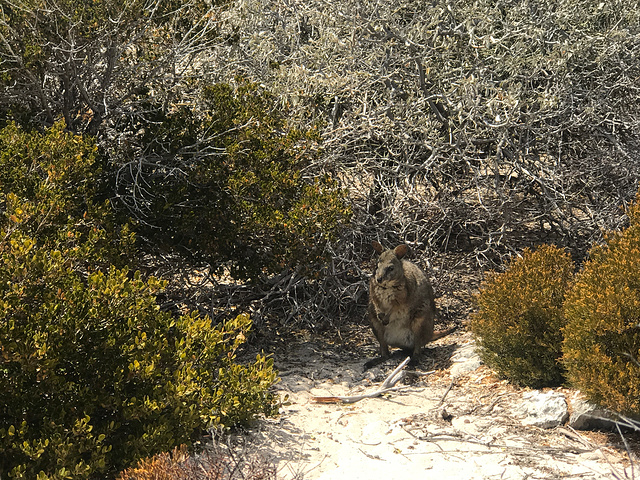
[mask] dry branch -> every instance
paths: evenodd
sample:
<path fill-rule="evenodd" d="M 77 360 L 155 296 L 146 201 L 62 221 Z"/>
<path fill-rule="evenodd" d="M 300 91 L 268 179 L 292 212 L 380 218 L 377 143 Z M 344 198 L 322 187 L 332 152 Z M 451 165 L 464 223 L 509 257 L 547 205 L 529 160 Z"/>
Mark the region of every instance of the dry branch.
<path fill-rule="evenodd" d="M 404 367 L 408 364 L 411 358 L 407 357 L 382 383 L 379 389 L 364 394 L 353 396 L 316 396 L 312 397 L 312 400 L 317 403 L 353 403 L 368 398 L 373 398 L 392 391 L 396 391 L 400 388 L 394 386 L 405 377 Z"/>

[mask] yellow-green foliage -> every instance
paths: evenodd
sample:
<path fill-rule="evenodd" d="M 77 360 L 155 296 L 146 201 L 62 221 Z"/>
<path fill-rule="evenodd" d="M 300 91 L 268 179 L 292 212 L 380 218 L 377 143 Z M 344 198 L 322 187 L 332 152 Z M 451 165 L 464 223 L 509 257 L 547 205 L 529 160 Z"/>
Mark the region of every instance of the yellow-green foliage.
<path fill-rule="evenodd" d="M 0 451 L 0 475 L 29 479 L 44 471 L 42 478 L 61 479 L 70 474 L 75 478 L 101 478 L 127 466 L 136 460 L 196 439 L 210 424 L 229 425 L 247 423 L 256 413 L 275 414 L 274 398 L 268 389 L 276 381 L 272 360 L 259 356 L 253 364 L 246 366 L 235 363 L 235 351 L 243 343 L 251 324 L 246 315 L 214 327 L 209 319 L 191 315 L 175 318 L 158 308 L 154 296 L 164 285 L 153 279 L 146 282 L 124 270 L 112 269 L 107 273 L 91 272 L 86 278 L 67 267 L 68 259 L 56 250 L 38 249 L 30 238 L 15 234 L 0 245 L 0 342 L 2 354 L 0 368 Z"/>
<path fill-rule="evenodd" d="M 564 358 L 569 380 L 593 401 L 612 410 L 639 417 L 640 411 L 640 193 L 629 213 L 631 224 L 625 231 L 608 234 L 606 245 L 594 247 L 590 253 L 590 258 L 578 276 L 575 284 L 567 296 L 564 310 L 567 323 L 564 333 Z"/>
<path fill-rule="evenodd" d="M 60 249 L 75 264 L 86 264 L 91 263 L 105 265 L 112 263 L 122 266 L 132 263 L 134 237 L 127 223 L 115 228 L 113 213 L 107 203 L 94 202 L 96 187 L 101 172 L 97 162 L 97 148 L 92 139 L 66 133 L 63 123 L 59 122 L 43 133 L 26 131 L 10 123 L 0 131 L 0 226 L 6 234 L 19 231 L 36 240 L 39 246 Z"/>
<path fill-rule="evenodd" d="M 271 360 L 259 355 L 250 365 L 238 365 L 235 354 L 251 327 L 250 317 L 243 315 L 214 326 L 209 319 L 192 314 L 175 317 L 157 307 L 156 297 L 166 284 L 153 278 L 143 281 L 137 273 L 110 265 L 110 259 L 121 257 L 111 240 L 122 238 L 122 234 L 109 230 L 108 214 L 92 208 L 87 193 L 93 177 L 91 144 L 54 128 L 43 136 L 23 132 L 11 125 L 0 132 L 0 179 L 0 417 L 0 478 L 45 479 L 107 479 L 140 459 L 198 439 L 209 425 L 233 425 L 247 423 L 255 414 L 275 414 L 275 398 L 268 390 L 277 378 Z M 77 179 L 68 185 L 67 178 Z"/>
<path fill-rule="evenodd" d="M 485 281 L 477 298 L 477 311 L 472 317 L 471 327 L 481 348 L 482 359 L 500 374 L 517 384 L 538 387 L 561 384 L 563 377 L 563 370 L 560 363 L 563 325 L 562 304 L 573 274 L 573 262 L 568 254 L 554 246 L 542 246 L 535 251 L 525 250 L 521 258 L 514 261 L 506 272 L 492 275 Z"/>

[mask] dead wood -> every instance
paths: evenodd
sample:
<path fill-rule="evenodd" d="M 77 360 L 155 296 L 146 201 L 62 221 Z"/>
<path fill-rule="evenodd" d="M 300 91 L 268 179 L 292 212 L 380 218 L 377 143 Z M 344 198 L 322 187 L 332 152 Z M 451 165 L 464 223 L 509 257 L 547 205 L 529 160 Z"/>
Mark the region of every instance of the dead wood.
<path fill-rule="evenodd" d="M 312 397 L 312 400 L 317 403 L 353 403 L 368 398 L 373 398 L 392 391 L 397 391 L 401 387 L 395 387 L 396 384 L 406 376 L 406 372 L 403 371 L 404 367 L 410 362 L 411 357 L 407 357 L 384 381 L 379 389 L 364 394 L 352 396 L 316 396 Z"/>

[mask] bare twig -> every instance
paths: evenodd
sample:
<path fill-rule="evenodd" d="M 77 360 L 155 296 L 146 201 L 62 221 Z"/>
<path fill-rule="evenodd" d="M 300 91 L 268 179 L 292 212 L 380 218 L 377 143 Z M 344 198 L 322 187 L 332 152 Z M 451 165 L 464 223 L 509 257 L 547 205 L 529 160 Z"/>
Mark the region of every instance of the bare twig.
<path fill-rule="evenodd" d="M 389 392 L 398 390 L 398 387 L 395 387 L 396 383 L 403 379 L 405 375 L 404 368 L 409 362 L 411 358 L 407 357 L 384 381 L 379 389 L 368 393 L 354 396 L 316 396 L 312 397 L 312 400 L 317 403 L 353 403 L 368 398 L 373 398 Z"/>
<path fill-rule="evenodd" d="M 455 384 L 457 379 L 455 378 L 453 379 L 452 379 L 449 385 L 441 398 L 439 403 L 438 406 L 441 406 L 444 402 L 447 396 Z"/>
<path fill-rule="evenodd" d="M 632 451 L 628 442 L 620 427 L 620 423 L 616 423 L 617 430 L 625 446 L 631 467 L 631 472 L 632 476 L 631 479 L 634 480 L 635 478 L 635 461 L 634 463 L 635 456 Z"/>

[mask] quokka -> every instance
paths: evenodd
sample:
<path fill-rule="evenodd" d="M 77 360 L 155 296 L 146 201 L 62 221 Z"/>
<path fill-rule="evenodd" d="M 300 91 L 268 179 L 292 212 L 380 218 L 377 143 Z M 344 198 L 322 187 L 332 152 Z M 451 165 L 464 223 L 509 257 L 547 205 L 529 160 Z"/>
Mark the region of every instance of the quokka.
<path fill-rule="evenodd" d="M 406 245 L 400 245 L 391 250 L 385 250 L 379 242 L 373 241 L 372 246 L 379 255 L 376 271 L 370 280 L 370 296 L 368 308 L 368 317 L 374 334 L 380 345 L 380 358 L 366 362 L 365 369 L 375 365 L 390 357 L 389 347 L 398 347 L 410 353 L 412 365 L 419 361 L 420 349 L 429 342 L 451 333 L 455 328 L 434 333 L 434 321 L 436 310 L 435 299 L 433 289 L 427 277 L 417 265 L 403 258 L 409 249 Z"/>

